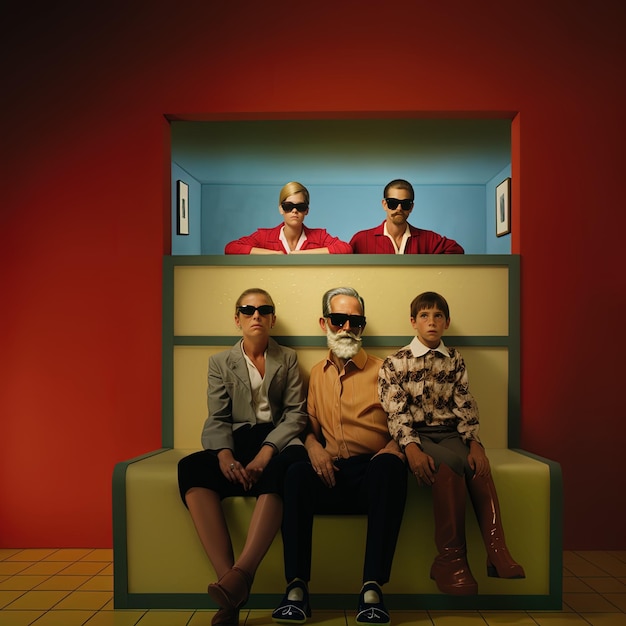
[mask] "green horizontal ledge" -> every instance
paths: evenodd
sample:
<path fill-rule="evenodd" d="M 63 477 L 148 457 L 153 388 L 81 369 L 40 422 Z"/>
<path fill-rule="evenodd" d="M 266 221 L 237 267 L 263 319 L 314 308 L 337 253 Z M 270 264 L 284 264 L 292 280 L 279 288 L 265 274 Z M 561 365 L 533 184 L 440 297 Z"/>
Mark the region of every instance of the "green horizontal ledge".
<path fill-rule="evenodd" d="M 460 336 L 446 335 L 445 340 L 446 345 L 458 347 L 502 347 L 509 348 L 511 344 L 510 336 Z M 236 335 L 222 336 L 196 336 L 178 335 L 173 337 L 173 345 L 178 346 L 233 346 L 241 337 Z M 293 348 L 304 347 L 327 347 L 326 336 L 320 336 L 277 336 L 273 337 L 279 344 Z M 363 347 L 381 347 L 396 346 L 400 347 L 409 344 L 414 336 L 371 336 L 363 335 Z"/>
<path fill-rule="evenodd" d="M 335 254 L 329 255 L 314 254 L 310 255 L 192 255 L 168 256 L 164 257 L 164 264 L 171 267 L 192 266 L 330 266 L 336 265 L 347 266 L 452 266 L 516 266 L 519 262 L 519 257 L 515 255 L 419 255 Z"/>

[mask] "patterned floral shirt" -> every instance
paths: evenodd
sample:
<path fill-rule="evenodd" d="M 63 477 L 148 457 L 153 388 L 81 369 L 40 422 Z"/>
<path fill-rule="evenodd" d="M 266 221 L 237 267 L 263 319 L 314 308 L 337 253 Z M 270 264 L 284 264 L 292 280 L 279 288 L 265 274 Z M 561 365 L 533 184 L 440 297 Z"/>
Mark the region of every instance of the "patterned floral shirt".
<path fill-rule="evenodd" d="M 429 349 L 415 337 L 412 342 L 384 360 L 378 376 L 378 392 L 381 403 L 388 415 L 388 425 L 390 433 L 402 449 L 411 442 L 421 443 L 419 432 L 431 427 L 448 427 L 458 432 L 464 442 L 474 441 L 481 442 L 478 436 L 479 420 L 477 403 L 470 392 L 466 366 L 460 353 L 454 348 L 447 348 L 442 340 L 436 350 Z"/>

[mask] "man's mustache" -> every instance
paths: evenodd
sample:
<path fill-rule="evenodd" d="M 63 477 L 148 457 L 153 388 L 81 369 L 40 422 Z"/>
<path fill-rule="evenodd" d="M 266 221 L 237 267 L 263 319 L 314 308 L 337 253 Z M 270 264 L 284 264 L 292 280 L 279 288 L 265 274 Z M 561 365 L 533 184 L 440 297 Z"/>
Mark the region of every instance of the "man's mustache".
<path fill-rule="evenodd" d="M 336 333 L 336 339 L 341 340 L 346 339 L 350 339 L 354 341 L 360 342 L 362 341 L 361 337 L 358 336 L 349 331 L 344 331 Z"/>

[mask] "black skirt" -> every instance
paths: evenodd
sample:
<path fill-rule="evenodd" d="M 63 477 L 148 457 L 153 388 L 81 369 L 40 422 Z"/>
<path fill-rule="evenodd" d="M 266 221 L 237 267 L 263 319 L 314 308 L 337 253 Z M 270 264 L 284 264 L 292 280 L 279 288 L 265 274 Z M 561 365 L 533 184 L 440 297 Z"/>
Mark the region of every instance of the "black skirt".
<path fill-rule="evenodd" d="M 257 497 L 262 494 L 275 493 L 282 497 L 284 477 L 288 467 L 294 462 L 309 459 L 303 445 L 289 445 L 273 456 L 258 480 L 249 491 L 245 491 L 241 484 L 229 482 L 220 469 L 216 450 L 205 450 L 194 453 L 180 460 L 178 466 L 178 479 L 180 495 L 183 501 L 188 490 L 194 487 L 201 487 L 218 493 L 221 499 L 236 496 L 250 496 Z M 245 467 L 257 454 L 274 425 L 269 424 L 245 425 L 233 431 L 235 459 Z"/>

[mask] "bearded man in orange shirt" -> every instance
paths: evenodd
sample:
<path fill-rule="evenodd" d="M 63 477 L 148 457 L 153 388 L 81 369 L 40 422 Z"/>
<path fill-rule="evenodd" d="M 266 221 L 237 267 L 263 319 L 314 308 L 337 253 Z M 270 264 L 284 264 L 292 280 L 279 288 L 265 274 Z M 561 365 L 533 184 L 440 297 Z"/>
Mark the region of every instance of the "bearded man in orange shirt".
<path fill-rule="evenodd" d="M 305 442 L 310 461 L 292 464 L 285 480 L 283 525 L 282 529 L 287 589 L 282 601 L 272 614 L 274 621 L 289 624 L 304 623 L 311 614 L 308 589 L 311 571 L 312 527 L 315 514 L 368 514 L 368 523 L 363 575 L 356 618 L 358 624 L 388 625 L 391 619 L 383 601 L 382 587 L 389 579 L 406 498 L 407 474 L 404 456 L 388 431 L 387 416 L 377 396 L 377 378 L 383 360 L 366 353 L 361 346 L 361 336 L 366 324 L 363 298 L 353 289 L 346 286 L 328 290 L 323 297 L 320 327 L 326 333 L 329 350 L 328 357 L 312 368 L 307 399 L 309 426 Z"/>

